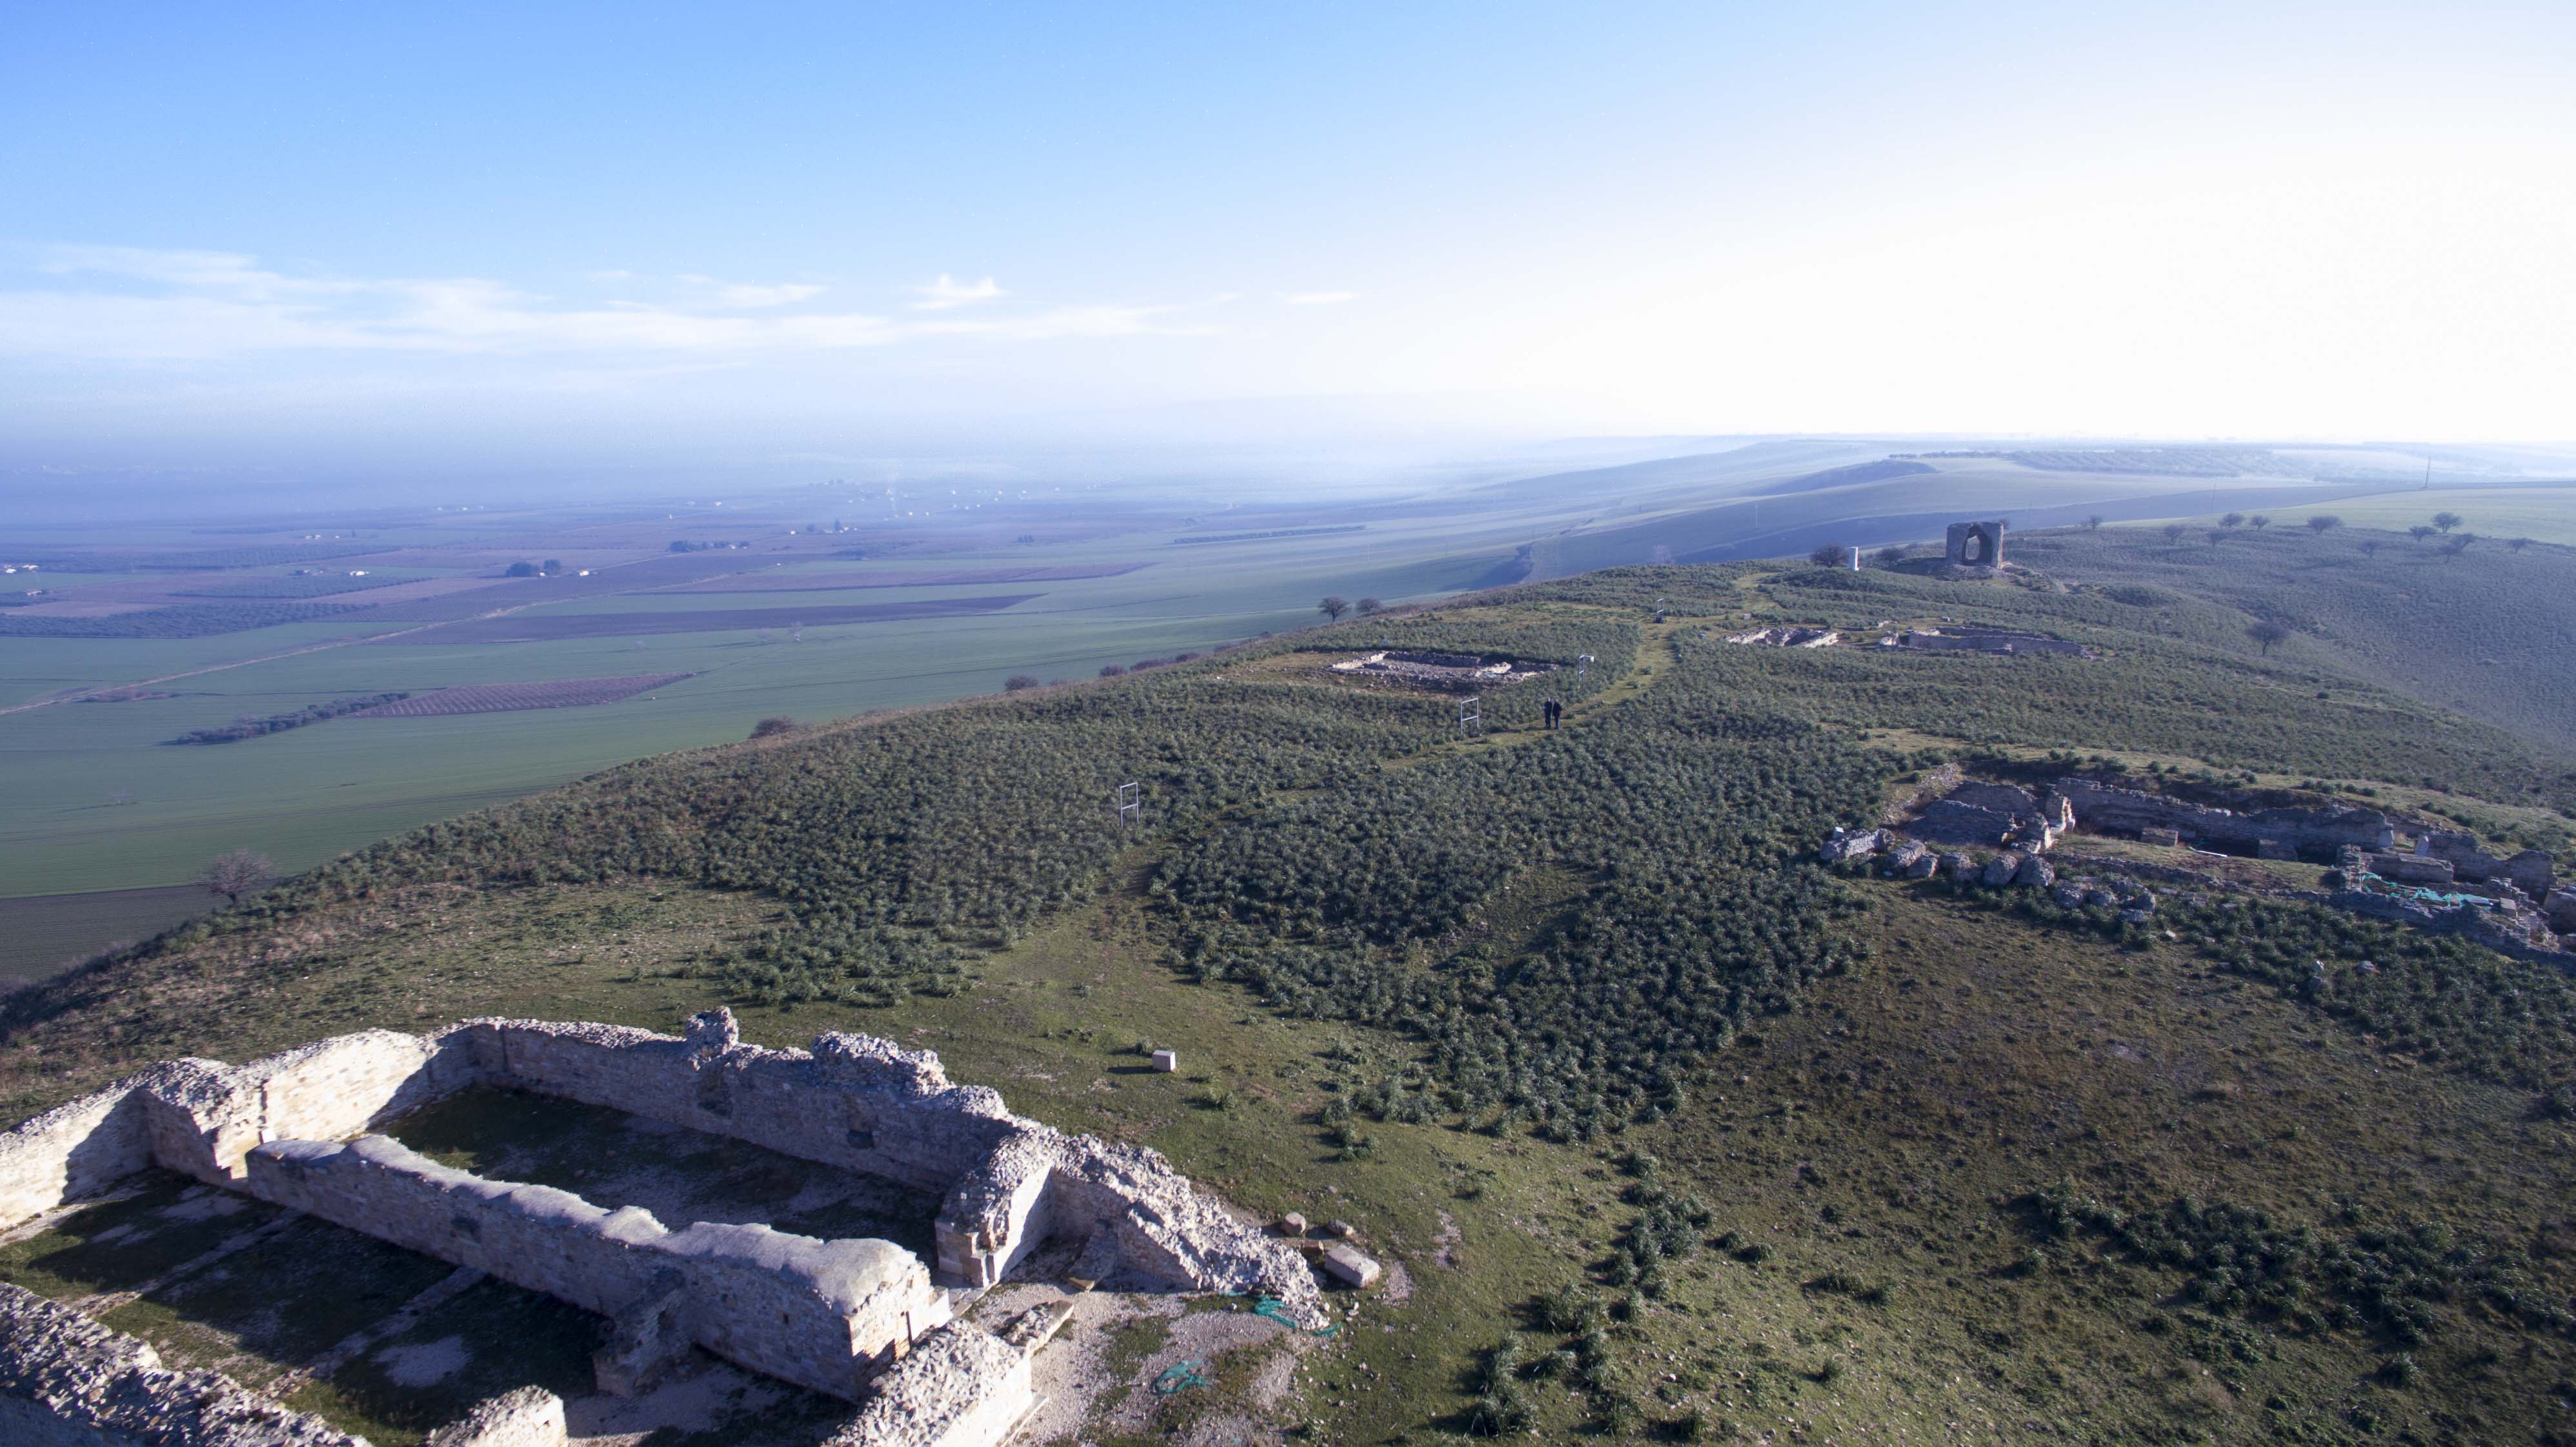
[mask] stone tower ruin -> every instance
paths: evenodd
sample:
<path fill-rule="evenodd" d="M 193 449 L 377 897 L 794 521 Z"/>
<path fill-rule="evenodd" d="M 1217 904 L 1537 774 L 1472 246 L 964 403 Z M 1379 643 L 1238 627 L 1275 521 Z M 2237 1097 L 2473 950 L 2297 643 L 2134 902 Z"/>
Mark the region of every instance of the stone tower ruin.
<path fill-rule="evenodd" d="M 1962 522 L 1949 525 L 1946 536 L 1946 559 L 1952 565 L 1974 567 L 1998 567 L 2002 564 L 2006 521 L 1996 520 Z"/>

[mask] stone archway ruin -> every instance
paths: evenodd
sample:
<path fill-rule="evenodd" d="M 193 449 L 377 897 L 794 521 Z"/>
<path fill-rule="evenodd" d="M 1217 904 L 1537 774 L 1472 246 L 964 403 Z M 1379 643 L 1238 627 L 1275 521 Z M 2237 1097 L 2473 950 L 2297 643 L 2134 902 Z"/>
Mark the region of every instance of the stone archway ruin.
<path fill-rule="evenodd" d="M 1948 526 L 1946 537 L 1946 559 L 1951 565 L 1990 568 L 2001 566 L 2003 559 L 2003 545 L 2006 528 L 2005 519 L 1955 523 Z"/>

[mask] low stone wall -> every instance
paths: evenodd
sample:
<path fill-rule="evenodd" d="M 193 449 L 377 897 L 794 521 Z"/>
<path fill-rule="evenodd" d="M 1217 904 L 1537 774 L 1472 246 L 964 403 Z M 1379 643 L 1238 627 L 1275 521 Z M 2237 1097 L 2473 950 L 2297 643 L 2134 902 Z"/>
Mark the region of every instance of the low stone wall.
<path fill-rule="evenodd" d="M 611 1026 L 504 1020 L 470 1020 L 449 1038 L 470 1040 L 480 1071 L 500 1081 L 744 1140 L 796 1157 L 887 1178 L 946 1197 L 935 1229 L 938 1270 L 971 1286 L 992 1286 L 1052 1238 L 1086 1239 L 1104 1226 L 1116 1235 L 1123 1267 L 1176 1289 L 1266 1291 L 1311 1325 L 1322 1322 L 1321 1297 L 1301 1258 L 1204 1199 L 1159 1153 L 1067 1135 L 1010 1113 L 997 1091 L 951 1083 L 934 1053 L 908 1051 L 877 1037 L 835 1033 L 818 1036 L 811 1050 L 771 1050 L 739 1043 L 728 1014 L 709 1012 L 681 1039 Z"/>
<path fill-rule="evenodd" d="M 13 1285 L 0 1284 L 0 1442 L 12 1447 L 367 1447 L 366 1441 L 256 1395 L 216 1372 L 169 1372 L 150 1345 L 102 1326 L 72 1310 Z"/>
<path fill-rule="evenodd" d="M 805 1051 L 743 1045 L 727 1011 L 698 1016 L 682 1039 L 614 1026 L 484 1019 L 425 1036 L 366 1030 L 233 1067 L 200 1058 L 168 1062 L 0 1134 L 0 1225 L 96 1195 L 151 1164 L 190 1174 L 622 1319 L 604 1374 L 650 1371 L 667 1342 L 690 1341 L 756 1370 L 846 1398 L 911 1342 L 948 1321 L 946 1302 L 919 1260 L 887 1241 L 817 1241 L 756 1226 L 698 1225 L 673 1233 L 643 1210 L 608 1211 L 567 1193 L 446 1170 L 381 1137 L 331 1144 L 474 1084 L 565 1096 L 942 1194 L 936 1233 L 940 1270 L 974 1285 L 992 1285 L 1051 1239 L 1081 1242 L 1091 1274 L 1128 1273 L 1177 1290 L 1260 1292 L 1310 1327 L 1324 1320 L 1320 1293 L 1302 1257 L 1203 1196 L 1156 1151 L 1065 1134 L 1010 1113 L 996 1091 L 949 1082 L 936 1056 L 863 1035 L 823 1034 Z"/>
<path fill-rule="evenodd" d="M 904 1051 L 875 1037 L 827 1033 L 810 1050 L 770 1050 L 738 1043 L 727 1020 L 687 1040 L 614 1026 L 509 1020 L 474 1020 L 458 1028 L 488 1076 L 510 1084 L 758 1144 L 785 1154 L 891 1179 L 915 1189 L 945 1194 L 1018 1124 L 995 1091 L 951 1085 L 933 1053 Z"/>
<path fill-rule="evenodd" d="M 2083 777 L 2066 777 L 2056 781 L 2056 790 L 2070 801 L 2077 822 L 2088 827 L 2132 831 L 2163 827 L 2175 830 L 2181 837 L 2230 844 L 2252 851 L 2268 840 L 2286 844 L 2302 853 L 2330 855 L 2346 844 L 2379 851 L 2392 847 L 2395 831 L 2386 816 L 2378 810 L 2345 806 L 2318 808 L 2270 808 L 2247 814 L 2188 803 L 2144 791 L 2108 786 Z"/>
<path fill-rule="evenodd" d="M 928 1337 L 897 1367 L 878 1379 L 876 1395 L 853 1420 L 825 1442 L 824 1447 L 978 1447 L 997 1442 L 1036 1405 L 1030 1359 L 1021 1350 L 972 1325 L 960 1321 Z"/>
<path fill-rule="evenodd" d="M 926 1331 L 948 1320 L 946 1300 L 916 1256 L 878 1240 L 821 1241 L 753 1225 L 694 1224 L 675 1234 L 639 1207 L 608 1210 L 554 1188 L 492 1180 L 440 1166 L 386 1137 L 370 1135 L 346 1146 L 304 1141 L 274 1141 L 251 1152 L 245 1188 L 251 1195 L 611 1316 L 677 1290 L 676 1329 L 712 1353 L 773 1376 L 855 1401 L 866 1379 Z"/>
<path fill-rule="evenodd" d="M 137 1077 L 41 1114 L 0 1136 L 0 1225 L 15 1223 L 72 1201 L 104 1194 L 119 1181 L 151 1164 L 151 1149 Z"/>

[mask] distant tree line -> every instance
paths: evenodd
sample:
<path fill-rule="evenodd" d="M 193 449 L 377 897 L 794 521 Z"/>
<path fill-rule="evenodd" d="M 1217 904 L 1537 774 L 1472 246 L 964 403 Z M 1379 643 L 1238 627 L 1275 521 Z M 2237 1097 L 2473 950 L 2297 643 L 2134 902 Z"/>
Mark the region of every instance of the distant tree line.
<path fill-rule="evenodd" d="M 245 716 L 228 725 L 191 730 L 165 742 L 172 745 L 214 745 L 240 741 L 286 731 L 409 698 L 409 691 L 394 691 L 369 696 L 345 698 L 311 705 L 289 713 L 255 717 Z"/>

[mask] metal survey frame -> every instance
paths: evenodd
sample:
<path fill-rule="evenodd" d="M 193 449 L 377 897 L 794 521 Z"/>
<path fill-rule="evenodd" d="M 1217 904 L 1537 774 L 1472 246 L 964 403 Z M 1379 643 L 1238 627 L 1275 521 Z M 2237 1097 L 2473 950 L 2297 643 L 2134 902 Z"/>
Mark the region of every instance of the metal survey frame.
<path fill-rule="evenodd" d="M 1481 718 L 1480 695 L 1472 695 L 1460 700 L 1458 706 L 1458 725 L 1461 738 L 1481 736 Z"/>
<path fill-rule="evenodd" d="M 1138 782 L 1130 781 L 1118 785 L 1114 794 L 1115 812 L 1122 826 L 1131 826 L 1141 823 L 1141 787 Z"/>

